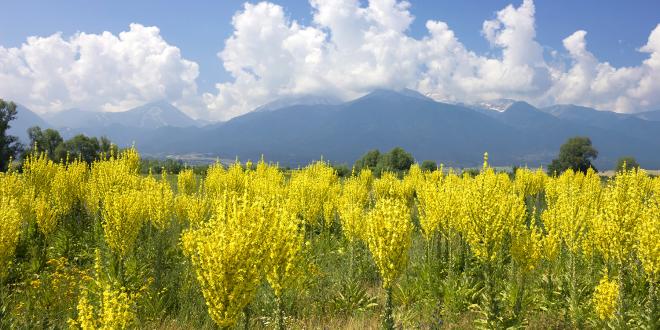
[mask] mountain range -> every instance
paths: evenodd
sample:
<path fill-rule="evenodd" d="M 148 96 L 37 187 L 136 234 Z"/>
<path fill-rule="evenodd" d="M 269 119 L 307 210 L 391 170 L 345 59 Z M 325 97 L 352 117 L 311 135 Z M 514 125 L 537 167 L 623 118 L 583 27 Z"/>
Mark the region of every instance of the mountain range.
<path fill-rule="evenodd" d="M 342 102 L 333 98 L 311 96 L 278 100 L 225 122 L 208 124 L 192 119 L 167 102 L 155 102 L 124 112 L 100 113 L 71 110 L 49 115 L 42 120 L 36 115 L 19 115 L 20 125 L 14 124 L 15 131 L 30 126 L 23 123 L 31 117 L 35 124 L 58 128 L 66 136 L 81 133 L 98 136 L 105 135 L 121 146 L 135 144 L 143 154 L 159 157 L 189 154 L 202 154 L 226 158 L 257 159 L 263 154 L 268 160 L 291 166 L 301 165 L 322 157 L 331 161 L 350 164 L 370 149 L 388 150 L 398 145 L 411 152 L 418 161 L 430 159 L 449 166 L 479 166 L 484 152 L 489 152 L 489 161 L 495 165 L 521 165 L 536 166 L 547 165 L 557 154 L 561 144 L 570 137 L 578 135 L 588 136 L 599 151 L 595 166 L 606 169 L 612 168 L 620 156 L 633 156 L 645 168 L 660 168 L 660 111 L 631 114 L 623 114 L 572 105 L 558 105 L 539 109 L 522 101 L 500 100 L 477 104 L 453 104 L 438 102 L 412 90 L 377 90 L 350 102 Z M 22 106 L 19 111 L 30 112 Z"/>

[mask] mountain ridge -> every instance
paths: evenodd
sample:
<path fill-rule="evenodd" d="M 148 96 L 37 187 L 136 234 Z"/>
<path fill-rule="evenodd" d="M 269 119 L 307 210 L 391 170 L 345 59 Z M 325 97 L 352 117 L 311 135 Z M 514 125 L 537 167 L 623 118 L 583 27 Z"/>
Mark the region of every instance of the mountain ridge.
<path fill-rule="evenodd" d="M 104 127 L 111 126 L 117 124 L 128 127 L 144 128 L 151 129 L 167 126 L 181 127 L 194 126 L 198 126 L 199 123 L 168 102 L 160 100 L 152 102 L 120 112 L 100 112 L 86 111 L 79 109 L 70 109 L 51 114 L 45 118 L 54 126 L 60 128 L 76 129 Z"/>
<path fill-rule="evenodd" d="M 483 152 L 489 152 L 491 163 L 503 165 L 523 165 L 534 166 L 547 165 L 557 154 L 560 146 L 567 138 L 578 135 L 589 136 L 600 153 L 595 165 L 604 168 L 611 168 L 619 156 L 632 155 L 644 166 L 660 169 L 660 153 L 654 152 L 660 150 L 660 122 L 642 119 L 635 115 L 627 115 L 568 105 L 539 108 L 522 101 L 505 100 L 506 107 L 501 109 L 483 109 L 473 105 L 442 103 L 410 90 L 380 90 L 371 92 L 351 101 L 339 103 L 314 100 L 305 104 L 286 104 L 266 110 L 252 111 L 224 122 L 202 126 L 168 125 L 155 119 L 146 124 L 139 122 L 140 118 L 152 119 L 160 114 L 159 109 L 170 108 L 162 104 L 149 104 L 131 110 L 138 115 L 129 126 L 116 122 L 95 126 L 67 130 L 65 134 L 84 133 L 90 135 L 106 135 L 122 147 L 135 143 L 142 153 L 157 156 L 200 153 L 220 156 L 224 158 L 257 159 L 263 154 L 267 159 L 286 165 L 301 165 L 322 157 L 338 162 L 352 163 L 367 151 L 376 148 L 384 150 L 399 146 L 409 151 L 419 160 L 430 159 L 452 166 L 479 166 Z"/>

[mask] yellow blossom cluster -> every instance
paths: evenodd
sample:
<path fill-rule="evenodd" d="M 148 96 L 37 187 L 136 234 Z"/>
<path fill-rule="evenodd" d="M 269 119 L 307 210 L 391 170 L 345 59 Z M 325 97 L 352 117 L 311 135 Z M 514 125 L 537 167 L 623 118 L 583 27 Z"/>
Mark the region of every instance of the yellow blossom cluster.
<path fill-rule="evenodd" d="M 78 300 L 77 308 L 77 319 L 69 319 L 69 327 L 86 330 L 107 329 L 131 329 L 136 327 L 137 323 L 137 301 L 144 291 L 144 287 L 137 292 L 131 292 L 125 287 L 114 281 L 108 280 L 104 275 L 104 271 L 99 250 L 96 250 L 96 254 L 94 266 L 95 272 L 95 277 L 89 281 L 89 285 L 94 290 L 90 292 L 88 288 L 83 289 Z M 96 296 L 96 299 L 90 299 L 90 296 Z"/>
<path fill-rule="evenodd" d="M 418 185 L 417 192 L 417 205 L 419 212 L 419 220 L 422 231 L 427 242 L 438 232 L 446 236 L 449 235 L 450 230 L 457 230 L 457 224 L 456 219 L 458 219 L 461 208 L 463 181 L 455 173 L 451 172 L 445 175 L 438 171 L 433 173 L 431 177 Z"/>
<path fill-rule="evenodd" d="M 610 280 L 606 274 L 596 287 L 593 294 L 593 303 L 597 316 L 602 320 L 606 320 L 613 317 L 617 307 L 618 303 L 620 287 L 618 282 L 614 280 Z"/>
<path fill-rule="evenodd" d="M 180 172 L 177 177 L 177 187 L 178 193 L 184 195 L 188 195 L 192 194 L 196 191 L 197 187 L 197 183 L 192 169 L 185 169 Z"/>
<path fill-rule="evenodd" d="M 590 238 L 595 249 L 606 261 L 619 265 L 634 259 L 634 248 L 637 242 L 637 229 L 640 225 L 644 225 L 653 220 L 646 218 L 653 215 L 646 210 L 651 206 L 653 196 L 652 181 L 643 170 L 632 169 L 619 173 L 603 190 L 601 206 L 598 213 L 592 219 L 592 234 Z"/>
<path fill-rule="evenodd" d="M 462 191 L 462 208 L 459 214 L 459 221 L 458 228 L 464 235 L 472 251 L 478 259 L 484 262 L 491 262 L 503 256 L 503 246 L 506 236 L 514 229 L 520 228 L 524 222 L 526 214 L 526 208 L 522 199 L 515 193 L 512 182 L 506 173 L 497 173 L 491 168 L 486 167 L 481 173 L 474 178 L 464 177 L 464 187 Z"/>
<path fill-rule="evenodd" d="M 253 199 L 246 193 L 240 196 L 226 194 L 227 198 L 217 207 L 212 219 L 199 228 L 185 232 L 182 238 L 182 247 L 191 258 L 211 317 L 219 326 L 231 326 L 236 323 L 244 307 L 251 301 L 264 274 L 268 246 L 264 243 L 268 237 L 269 228 L 264 225 L 265 219 L 272 215 L 272 209 L 268 207 L 271 201 L 260 198 Z"/>
<path fill-rule="evenodd" d="M 288 202 L 291 212 L 295 214 L 305 221 L 306 224 L 314 226 L 325 227 L 331 226 L 334 220 L 336 205 L 336 199 L 339 194 L 340 186 L 334 169 L 327 163 L 320 161 L 293 173 L 289 181 L 288 194 L 289 198 Z"/>
<path fill-rule="evenodd" d="M 542 169 L 538 169 L 534 171 L 527 168 L 517 168 L 514 174 L 515 178 L 514 183 L 514 189 L 519 195 L 524 197 L 529 196 L 533 196 L 538 194 L 544 191 L 546 182 L 548 181 L 548 177 Z"/>
<path fill-rule="evenodd" d="M 16 201 L 5 196 L 0 196 L 0 280 L 4 277 L 10 262 L 14 254 L 15 249 L 18 242 L 22 221 Z"/>
<path fill-rule="evenodd" d="M 337 208 L 341 223 L 343 232 L 345 236 L 349 241 L 354 242 L 358 240 L 364 240 L 365 227 L 366 223 L 364 219 L 367 208 L 369 206 L 371 195 L 372 174 L 370 170 L 366 169 L 360 172 L 358 176 L 353 176 L 345 180 L 342 186 L 342 190 L 338 199 Z"/>
<path fill-rule="evenodd" d="M 408 251 L 411 244 L 412 226 L 410 210 L 403 199 L 384 198 L 377 200 L 375 207 L 367 214 L 366 236 L 367 245 L 372 255 L 374 261 L 381 275 L 383 288 L 387 289 L 391 288 L 395 281 L 405 269 L 408 261 Z"/>
<path fill-rule="evenodd" d="M 541 215 L 542 220 L 548 233 L 548 238 L 546 246 L 546 255 L 550 258 L 558 254 L 558 249 L 564 246 L 572 253 L 578 253 L 583 244 L 585 238 L 591 226 L 591 221 L 595 216 L 600 205 L 601 187 L 600 178 L 591 168 L 586 174 L 569 170 L 558 177 L 549 179 L 545 190 L 547 207 Z"/>

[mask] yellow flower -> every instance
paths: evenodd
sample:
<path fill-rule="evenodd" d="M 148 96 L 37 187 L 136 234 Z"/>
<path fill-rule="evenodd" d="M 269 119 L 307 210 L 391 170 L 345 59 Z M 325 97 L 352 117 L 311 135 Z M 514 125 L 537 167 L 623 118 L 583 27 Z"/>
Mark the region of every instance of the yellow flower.
<path fill-rule="evenodd" d="M 94 330 L 98 328 L 97 318 L 95 314 L 93 305 L 89 302 L 88 295 L 87 291 L 83 291 L 80 298 L 78 302 L 77 308 L 78 316 L 76 322 L 71 322 L 77 328 L 84 330 Z"/>
<path fill-rule="evenodd" d="M 55 229 L 58 223 L 60 215 L 60 211 L 52 204 L 48 196 L 40 195 L 34 202 L 33 206 L 33 210 L 39 230 L 45 235 L 47 236 L 52 233 Z"/>
<path fill-rule="evenodd" d="M 445 176 L 437 175 L 433 178 L 420 183 L 417 189 L 417 196 L 419 216 L 419 220 L 424 237 L 428 242 L 439 230 L 443 235 L 447 236 L 450 230 L 456 229 L 456 223 L 455 219 L 460 216 L 463 183 L 459 177 L 452 172 Z M 438 171 L 434 173 L 442 173 Z"/>
<path fill-rule="evenodd" d="M 136 190 L 129 190 L 122 192 L 115 192 L 107 193 L 103 201 L 103 208 L 102 213 L 105 238 L 110 248 L 116 253 L 124 257 L 133 251 L 137 238 L 143 224 L 145 213 L 142 197 L 140 192 Z"/>
<path fill-rule="evenodd" d="M 365 227 L 365 211 L 369 203 L 370 195 L 371 171 L 367 170 L 362 171 L 359 176 L 346 179 L 343 184 L 342 191 L 338 199 L 337 206 L 338 213 L 340 217 L 343 233 L 349 241 L 353 242 L 359 239 L 364 239 Z"/>
<path fill-rule="evenodd" d="M 508 175 L 503 173 L 496 174 L 492 168 L 486 168 L 474 178 L 463 177 L 465 185 L 462 196 L 462 210 L 458 227 L 465 237 L 476 257 L 483 262 L 491 262 L 502 255 L 503 244 L 506 236 L 512 229 L 520 227 L 524 222 L 526 211 L 525 203 L 515 192 Z"/>
<path fill-rule="evenodd" d="M 331 226 L 334 220 L 336 205 L 336 201 L 340 192 L 340 188 L 335 170 L 329 165 L 321 161 L 313 164 L 301 170 L 296 171 L 292 173 L 288 188 L 289 199 L 288 203 L 291 212 L 297 215 L 309 225 L 316 225 L 327 228 Z"/>
<path fill-rule="evenodd" d="M 18 211 L 15 200 L 12 200 L 7 197 L 3 196 L 0 199 L 0 279 L 2 279 L 8 269 L 9 263 L 13 258 L 16 246 L 19 238 L 22 220 Z"/>
<path fill-rule="evenodd" d="M 247 191 L 240 198 L 225 191 L 225 197 L 218 206 L 212 219 L 198 228 L 186 231 L 182 237 L 182 246 L 185 253 L 190 256 L 212 319 L 220 326 L 231 326 L 236 323 L 244 307 L 252 300 L 264 274 L 268 271 L 267 253 L 269 237 L 271 229 L 266 224 L 266 219 L 273 215 L 270 201 L 261 197 L 251 198 Z"/>
<path fill-rule="evenodd" d="M 648 202 L 652 195 L 652 188 L 651 181 L 643 170 L 632 169 L 617 174 L 616 178 L 609 182 L 602 195 L 602 205 L 598 213 L 593 219 L 591 226 L 593 234 L 590 240 L 595 249 L 607 262 L 611 262 L 617 265 L 621 265 L 631 260 L 634 256 L 633 252 L 637 240 L 636 233 L 636 227 L 643 222 L 647 213 Z"/>
<path fill-rule="evenodd" d="M 287 288 L 296 276 L 298 271 L 302 256 L 304 245 L 304 231 L 298 220 L 288 212 L 287 208 L 279 202 L 273 201 L 269 206 L 270 209 L 268 217 L 263 220 L 270 222 L 268 225 L 271 231 L 269 235 L 270 239 L 268 243 L 269 247 L 268 255 L 269 269 L 267 276 L 268 281 L 273 289 L 276 297 L 281 297 L 283 289 Z"/>
<path fill-rule="evenodd" d="M 596 287 L 592 298 L 597 316 L 602 320 L 610 319 L 613 317 L 617 307 L 620 287 L 617 281 L 610 280 L 606 274 Z"/>
<path fill-rule="evenodd" d="M 526 226 L 522 225 L 518 229 L 514 230 L 512 234 L 513 239 L 511 249 L 511 255 L 513 259 L 521 268 L 523 272 L 535 270 L 542 256 L 543 248 L 543 239 L 541 230 L 537 226 L 533 225 L 528 229 Z"/>
<path fill-rule="evenodd" d="M 191 194 L 195 192 L 197 184 L 192 169 L 185 169 L 178 174 L 177 181 L 177 188 L 179 194 Z"/>
<path fill-rule="evenodd" d="M 102 294 L 102 306 L 100 316 L 101 329 L 125 329 L 132 328 L 137 319 L 136 309 L 133 295 L 129 294 L 123 287 L 119 288 L 113 288 L 109 285 L 106 285 Z"/>
<path fill-rule="evenodd" d="M 112 157 L 108 159 L 103 159 L 95 161 L 92 165 L 87 185 L 86 195 L 84 199 L 87 210 L 92 216 L 97 216 L 102 208 L 102 203 L 107 194 L 112 192 L 117 193 L 128 190 L 138 189 L 140 186 L 141 179 L 137 172 L 139 165 L 139 156 L 134 148 L 122 152 L 116 157 Z"/>
<path fill-rule="evenodd" d="M 637 255 L 641 263 L 646 274 L 651 281 L 657 281 L 660 274 L 660 184 L 660 178 L 655 178 L 655 188 L 653 193 L 653 197 L 648 199 L 647 204 L 637 223 L 636 232 L 636 245 Z"/>
<path fill-rule="evenodd" d="M 411 184 L 398 179 L 394 173 L 388 172 L 384 172 L 379 179 L 374 180 L 373 187 L 374 193 L 374 197 L 376 200 L 388 198 L 403 200 L 411 206 L 415 187 Z"/>
<path fill-rule="evenodd" d="M 168 227 L 174 215 L 174 194 L 169 183 L 166 178 L 166 174 L 164 173 L 160 181 L 150 176 L 144 179 L 141 186 L 143 202 L 146 209 L 146 215 L 155 227 L 162 230 Z"/>
<path fill-rule="evenodd" d="M 548 179 L 546 186 L 546 199 L 547 207 L 540 216 L 546 229 L 549 233 L 549 240 L 554 238 L 555 242 L 548 242 L 546 246 L 556 250 L 565 245 L 569 252 L 576 254 L 583 245 L 585 239 L 589 233 L 592 219 L 596 216 L 599 207 L 602 188 L 599 176 L 591 169 L 585 174 L 568 170 L 558 177 Z M 559 251 L 545 251 L 549 257 L 556 255 Z"/>
<path fill-rule="evenodd" d="M 527 168 L 518 168 L 515 173 L 514 188 L 519 195 L 523 197 L 536 195 L 545 189 L 545 185 L 549 178 L 546 174 L 542 169 L 538 169 L 533 172 Z"/>
<path fill-rule="evenodd" d="M 368 213 L 366 230 L 367 244 L 372 256 L 381 276 L 383 288 L 387 289 L 391 288 L 395 281 L 399 277 L 406 267 L 408 259 L 408 251 L 411 245 L 412 226 L 410 210 L 405 202 L 399 199 L 386 198 L 378 200 L 374 208 Z"/>

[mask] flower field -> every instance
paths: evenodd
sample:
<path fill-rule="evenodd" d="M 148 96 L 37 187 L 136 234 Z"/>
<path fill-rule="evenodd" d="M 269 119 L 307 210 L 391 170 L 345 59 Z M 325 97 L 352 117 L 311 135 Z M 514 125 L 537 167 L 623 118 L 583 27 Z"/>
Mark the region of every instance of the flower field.
<path fill-rule="evenodd" d="M 486 161 L 478 175 L 462 175 L 441 169 L 429 173 L 414 165 L 406 174 L 385 173 L 376 178 L 368 169 L 341 179 L 330 165 L 320 162 L 289 172 L 260 160 L 257 164 L 212 165 L 202 177 L 187 169 L 178 174 L 139 175 L 140 156 L 134 148 L 89 164 L 77 161 L 59 165 L 36 153 L 27 158 L 21 169 L 0 173 L 0 328 L 164 329 L 237 328 L 264 329 L 369 328 L 407 329 L 528 327 L 533 328 L 628 328 L 659 329 L 658 288 L 660 277 L 660 179 L 635 168 L 604 179 L 592 171 L 549 176 L 540 170 L 518 169 L 513 174 L 496 172 Z"/>

